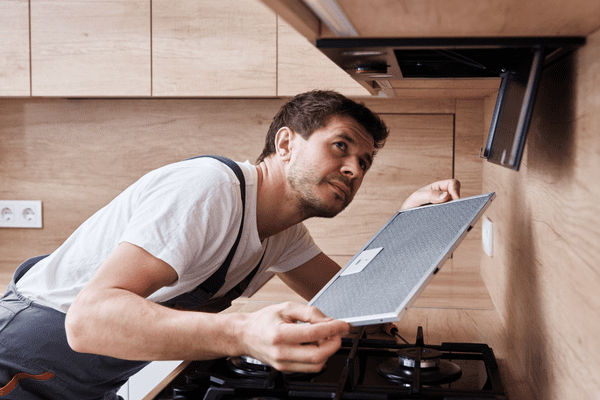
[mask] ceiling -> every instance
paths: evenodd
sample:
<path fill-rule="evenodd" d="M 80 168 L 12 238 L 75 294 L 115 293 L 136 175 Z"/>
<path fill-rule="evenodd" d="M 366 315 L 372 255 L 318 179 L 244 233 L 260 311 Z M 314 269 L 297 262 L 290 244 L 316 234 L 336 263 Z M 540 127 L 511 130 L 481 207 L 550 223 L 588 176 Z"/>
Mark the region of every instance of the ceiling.
<path fill-rule="evenodd" d="M 515 36 L 586 36 L 600 27 L 600 2 L 587 0 L 399 0 L 395 1 L 385 0 L 336 0 L 340 7 L 355 27 L 361 37 L 402 37 Z"/>
<path fill-rule="evenodd" d="M 600 28 L 600 2 L 595 0 L 368 0 L 309 0 L 318 3 L 336 3 L 355 28 L 359 37 L 470 37 L 545 36 L 586 36 Z M 335 37 L 326 27 L 320 25 L 316 16 L 301 0 L 261 0 L 311 41 L 319 37 Z"/>

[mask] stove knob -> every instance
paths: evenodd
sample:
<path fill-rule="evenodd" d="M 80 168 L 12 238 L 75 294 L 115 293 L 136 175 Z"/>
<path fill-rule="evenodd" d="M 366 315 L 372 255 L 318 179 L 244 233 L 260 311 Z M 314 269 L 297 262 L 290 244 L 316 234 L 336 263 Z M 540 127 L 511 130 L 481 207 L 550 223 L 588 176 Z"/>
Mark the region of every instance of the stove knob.
<path fill-rule="evenodd" d="M 185 375 L 185 379 L 186 383 L 191 384 L 195 384 L 201 386 L 206 386 L 210 385 L 210 375 L 208 372 L 204 371 L 195 371 L 188 373 Z"/>
<path fill-rule="evenodd" d="M 182 396 L 185 398 L 186 395 L 191 395 L 196 394 L 198 393 L 200 388 L 198 385 L 194 384 L 182 384 L 184 385 L 180 385 L 174 386 L 172 387 L 172 391 L 174 396 Z"/>

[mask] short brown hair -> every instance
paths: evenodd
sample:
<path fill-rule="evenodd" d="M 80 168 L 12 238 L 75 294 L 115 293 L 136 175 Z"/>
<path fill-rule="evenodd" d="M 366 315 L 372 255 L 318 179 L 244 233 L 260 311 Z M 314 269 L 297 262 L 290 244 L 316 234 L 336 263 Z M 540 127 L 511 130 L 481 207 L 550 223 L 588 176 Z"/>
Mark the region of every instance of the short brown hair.
<path fill-rule="evenodd" d="M 388 128 L 378 115 L 369 110 L 363 103 L 358 103 L 334 91 L 312 91 L 297 95 L 285 104 L 274 117 L 266 137 L 264 149 L 257 160 L 257 164 L 263 161 L 266 157 L 275 152 L 275 138 L 278 131 L 283 127 L 288 127 L 306 139 L 315 131 L 326 126 L 331 116 L 349 116 L 356 120 L 374 138 L 375 150 L 382 148 L 389 133 Z"/>

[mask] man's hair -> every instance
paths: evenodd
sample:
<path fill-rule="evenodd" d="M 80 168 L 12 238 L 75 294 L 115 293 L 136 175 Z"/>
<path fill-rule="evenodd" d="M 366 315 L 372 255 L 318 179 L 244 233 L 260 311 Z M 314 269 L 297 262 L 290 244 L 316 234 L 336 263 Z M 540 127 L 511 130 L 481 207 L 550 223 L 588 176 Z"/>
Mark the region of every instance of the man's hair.
<path fill-rule="evenodd" d="M 326 126 L 332 116 L 349 116 L 355 120 L 373 137 L 375 145 L 375 152 L 384 146 L 389 130 L 380 117 L 367 108 L 363 103 L 358 103 L 334 91 L 312 91 L 297 95 L 285 104 L 274 117 L 265 140 L 265 146 L 257 161 L 257 165 L 275 151 L 275 138 L 278 131 L 283 127 L 287 127 L 300 135 L 307 140 L 313 132 Z"/>

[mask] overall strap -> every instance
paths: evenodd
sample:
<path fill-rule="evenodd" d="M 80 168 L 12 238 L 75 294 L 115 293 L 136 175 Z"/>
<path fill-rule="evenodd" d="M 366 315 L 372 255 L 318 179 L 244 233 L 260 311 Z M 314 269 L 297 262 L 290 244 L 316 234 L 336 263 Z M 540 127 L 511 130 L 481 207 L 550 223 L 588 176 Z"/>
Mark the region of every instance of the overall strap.
<path fill-rule="evenodd" d="M 13 277 L 13 281 L 15 284 L 38 262 L 43 259 L 47 257 L 49 255 L 43 255 L 35 257 L 34 257 L 27 260 L 20 265 L 15 271 Z"/>
<path fill-rule="evenodd" d="M 234 256 L 241 237 L 244 224 L 245 204 L 245 179 L 243 173 L 237 163 L 225 157 L 213 155 L 203 155 L 190 158 L 188 160 L 205 157 L 213 158 L 225 164 L 233 170 L 240 182 L 240 188 L 242 203 L 242 217 L 239 231 L 233 246 L 222 265 L 206 280 L 193 290 L 161 303 L 166 306 L 186 309 L 190 309 L 204 303 L 212 297 L 224 284 L 226 275 L 231 262 Z M 254 270 L 251 276 L 256 272 Z"/>

